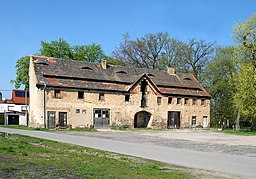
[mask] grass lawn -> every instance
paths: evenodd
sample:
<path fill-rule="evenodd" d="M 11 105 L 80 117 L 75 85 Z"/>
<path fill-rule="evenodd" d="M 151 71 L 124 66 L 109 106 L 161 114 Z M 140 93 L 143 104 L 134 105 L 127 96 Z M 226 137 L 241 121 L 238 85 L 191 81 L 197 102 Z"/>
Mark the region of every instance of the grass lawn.
<path fill-rule="evenodd" d="M 22 125 L 0 125 L 0 127 L 9 128 L 19 129 L 28 130 L 37 130 L 44 131 L 48 131 L 48 129 L 46 128 L 35 128 Z"/>
<path fill-rule="evenodd" d="M 246 130 L 241 130 L 243 129 L 236 131 L 238 130 L 227 129 L 222 130 L 221 132 L 229 134 L 239 135 L 250 136 L 256 135 L 256 131 Z"/>
<path fill-rule="evenodd" d="M 189 178 L 189 176 L 174 166 L 166 166 L 166 164 L 149 160 L 112 153 L 89 148 L 72 145 L 46 140 L 19 135 L 5 135 L 4 133 L 0 133 L 0 174 L 1 178 L 79 178 Z"/>
<path fill-rule="evenodd" d="M 5 125 L 7 126 L 2 125 L 2 127 L 0 124 L 0 127 L 11 128 L 17 129 L 30 130 L 36 130 L 45 131 L 49 131 L 49 129 L 45 128 L 36 128 L 20 125 Z M 69 128 L 65 129 L 55 129 L 57 130 L 70 131 L 85 132 L 96 132 L 97 130 L 93 128 L 92 129 L 88 128 Z"/>

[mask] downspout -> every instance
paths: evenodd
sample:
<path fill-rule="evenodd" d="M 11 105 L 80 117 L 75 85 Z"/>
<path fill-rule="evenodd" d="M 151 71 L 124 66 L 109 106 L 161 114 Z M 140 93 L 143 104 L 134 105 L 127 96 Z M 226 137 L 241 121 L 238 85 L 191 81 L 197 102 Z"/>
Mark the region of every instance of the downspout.
<path fill-rule="evenodd" d="M 46 84 L 44 84 L 43 93 L 43 108 L 44 112 L 43 110 L 44 117 L 43 115 L 44 123 L 44 128 L 46 128 L 46 105 L 45 94 Z"/>

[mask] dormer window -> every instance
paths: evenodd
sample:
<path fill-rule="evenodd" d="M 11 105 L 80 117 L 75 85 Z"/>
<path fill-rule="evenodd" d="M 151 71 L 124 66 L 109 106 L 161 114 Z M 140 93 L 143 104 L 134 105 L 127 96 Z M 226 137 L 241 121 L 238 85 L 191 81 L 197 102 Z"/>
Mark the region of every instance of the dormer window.
<path fill-rule="evenodd" d="M 184 80 L 187 81 L 192 81 L 192 79 L 188 77 L 185 77 Z"/>
<path fill-rule="evenodd" d="M 44 65 L 42 66 L 50 65 L 48 63 L 44 62 L 37 62 L 39 63 L 34 63 L 38 65 Z"/>
<path fill-rule="evenodd" d="M 124 71 L 117 71 L 119 72 L 115 72 L 118 74 L 128 74 Z"/>
<path fill-rule="evenodd" d="M 87 67 L 83 67 L 80 69 L 84 70 L 93 71 L 93 69 L 89 67 L 85 66 Z"/>
<path fill-rule="evenodd" d="M 154 75 L 150 73 L 151 74 L 146 74 L 150 77 L 154 77 Z"/>

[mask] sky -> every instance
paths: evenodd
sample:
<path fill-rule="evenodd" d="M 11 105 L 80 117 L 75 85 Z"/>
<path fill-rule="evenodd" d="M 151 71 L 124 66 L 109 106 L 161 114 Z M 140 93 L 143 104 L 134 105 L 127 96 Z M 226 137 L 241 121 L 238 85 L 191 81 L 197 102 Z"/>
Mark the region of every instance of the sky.
<path fill-rule="evenodd" d="M 11 91 L 4 90 L 11 90 L 15 87 L 9 81 L 16 78 L 16 71 L 15 67 L 17 59 L 31 54 L 35 54 L 39 51 L 41 41 L 49 42 L 62 38 L 72 45 L 88 45 L 92 43 L 96 43 L 101 45 L 106 55 L 110 55 L 122 40 L 123 33 L 129 32 L 131 39 L 139 38 L 148 33 L 168 32 L 172 36 L 185 42 L 192 38 L 209 42 L 214 42 L 220 46 L 226 46 L 233 45 L 232 34 L 232 28 L 235 24 L 247 20 L 252 14 L 256 12 L 256 0 L 40 0 L 0 0 L 0 90 L 5 98 L 11 98 Z"/>

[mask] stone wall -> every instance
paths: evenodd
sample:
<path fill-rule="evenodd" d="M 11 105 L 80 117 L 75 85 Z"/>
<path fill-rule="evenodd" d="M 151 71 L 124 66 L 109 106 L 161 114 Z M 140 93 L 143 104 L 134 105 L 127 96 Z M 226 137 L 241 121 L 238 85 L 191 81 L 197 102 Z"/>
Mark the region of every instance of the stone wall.
<path fill-rule="evenodd" d="M 56 123 L 58 126 L 58 112 L 67 112 L 68 116 L 67 119 L 68 125 L 73 127 L 82 126 L 88 126 L 93 125 L 93 108 L 105 108 L 110 109 L 110 126 L 125 126 L 134 127 L 134 120 L 135 114 L 141 111 L 146 111 L 152 115 L 149 120 L 148 127 L 157 128 L 167 128 L 168 111 L 180 111 L 180 128 L 191 127 L 192 121 L 192 116 L 197 116 L 196 125 L 199 126 L 203 124 L 203 116 L 207 116 L 207 127 L 209 126 L 210 118 L 210 105 L 209 99 L 205 99 L 205 105 L 201 105 L 201 99 L 197 98 L 189 98 L 189 103 L 185 105 L 184 102 L 185 97 L 181 97 L 182 99 L 181 104 L 177 104 L 177 96 L 173 96 L 172 103 L 168 105 L 168 96 L 163 96 L 155 89 L 153 85 L 149 83 L 147 90 L 147 105 L 145 108 L 141 108 L 141 97 L 140 86 L 139 84 L 131 88 L 130 101 L 125 101 L 125 94 L 105 93 L 104 96 L 104 100 L 99 100 L 99 92 L 92 92 L 84 91 L 84 99 L 78 99 L 78 91 L 72 90 L 61 90 L 60 98 L 54 98 L 54 89 L 47 89 L 46 96 L 46 115 L 48 111 L 56 111 Z M 44 124 L 39 116 L 43 113 L 40 109 L 42 109 L 41 99 L 37 98 L 38 107 L 31 111 L 31 124 L 34 123 L 36 117 L 37 124 Z M 157 104 L 157 97 L 161 97 L 161 104 Z M 192 99 L 196 99 L 197 104 L 192 106 Z M 31 100 L 31 105 L 34 104 Z M 36 116 L 34 112 L 38 113 Z M 40 93 L 41 97 L 42 93 Z"/>

